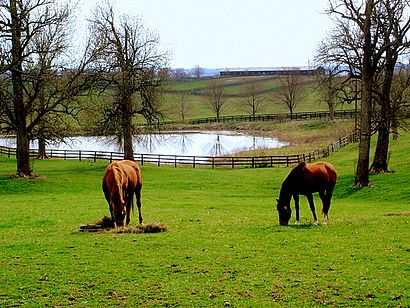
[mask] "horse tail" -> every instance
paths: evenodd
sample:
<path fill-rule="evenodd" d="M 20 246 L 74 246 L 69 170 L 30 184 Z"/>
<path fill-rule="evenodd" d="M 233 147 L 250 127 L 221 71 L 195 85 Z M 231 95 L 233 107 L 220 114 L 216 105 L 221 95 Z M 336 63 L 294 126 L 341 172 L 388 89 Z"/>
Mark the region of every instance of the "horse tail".
<path fill-rule="evenodd" d="M 333 165 L 332 165 L 328 163 L 325 165 L 328 175 L 328 182 L 326 185 L 325 195 L 326 201 L 323 205 L 324 205 L 322 211 L 323 214 L 327 215 L 331 204 L 331 201 L 334 189 L 336 184 L 337 178 L 337 174 L 336 170 Z"/>
<path fill-rule="evenodd" d="M 142 179 L 140 167 L 136 164 L 135 164 L 136 180 L 136 184 L 135 191 L 137 207 L 140 208 L 141 206 L 141 197 L 142 183 Z M 132 210 L 134 210 L 134 203 L 132 203 Z"/>

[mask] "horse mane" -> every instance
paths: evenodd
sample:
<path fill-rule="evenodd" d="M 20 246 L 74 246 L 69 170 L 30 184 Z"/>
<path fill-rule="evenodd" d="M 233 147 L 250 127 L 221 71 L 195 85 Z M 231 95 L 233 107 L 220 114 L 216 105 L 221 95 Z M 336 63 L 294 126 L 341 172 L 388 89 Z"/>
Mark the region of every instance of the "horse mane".
<path fill-rule="evenodd" d="M 300 175 L 303 171 L 306 166 L 306 164 L 305 162 L 301 162 L 293 168 L 288 175 L 283 183 L 283 184 L 287 185 L 286 184 L 292 181 L 296 178 L 300 176 Z"/>
<path fill-rule="evenodd" d="M 115 183 L 115 184 L 112 188 L 110 193 L 111 195 L 111 199 L 112 201 L 115 194 L 116 192 L 118 195 L 119 199 L 118 201 L 122 204 L 124 203 L 122 185 L 122 179 L 123 175 L 122 168 L 119 164 L 116 163 L 112 165 L 112 170 Z"/>
<path fill-rule="evenodd" d="M 289 197 L 291 194 L 290 187 L 292 187 L 293 182 L 301 175 L 306 165 L 306 163 L 304 162 L 300 162 L 299 164 L 294 167 L 293 168 L 283 182 L 280 191 L 280 199 L 286 196 Z"/>

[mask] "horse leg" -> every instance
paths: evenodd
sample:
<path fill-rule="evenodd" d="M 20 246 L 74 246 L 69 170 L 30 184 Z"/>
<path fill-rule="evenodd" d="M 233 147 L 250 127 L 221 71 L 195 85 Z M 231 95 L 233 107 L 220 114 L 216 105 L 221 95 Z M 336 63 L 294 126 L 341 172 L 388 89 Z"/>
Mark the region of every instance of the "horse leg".
<path fill-rule="evenodd" d="M 299 196 L 298 194 L 294 194 L 293 196 L 295 203 L 296 219 L 295 224 L 299 224 L 300 219 L 299 212 Z"/>
<path fill-rule="evenodd" d="M 133 200 L 133 196 L 132 194 L 128 196 L 127 195 L 126 210 L 126 224 L 127 226 L 130 222 L 130 213 L 132 206 Z"/>
<path fill-rule="evenodd" d="M 314 218 L 315 224 L 318 224 L 318 220 L 315 212 L 315 207 L 312 194 L 307 194 L 306 197 L 309 203 L 310 207 L 312 213 Z"/>
<path fill-rule="evenodd" d="M 137 184 L 135 192 L 137 207 L 138 207 L 139 219 L 139 223 L 141 224 L 143 220 L 143 218 L 141 212 L 141 192 L 142 186 L 139 184 Z"/>
<path fill-rule="evenodd" d="M 114 227 L 115 218 L 113 210 L 113 207 L 111 206 L 110 199 L 110 193 L 106 190 L 105 189 L 104 194 L 105 198 L 109 206 L 110 213 L 111 219 L 111 223 Z"/>

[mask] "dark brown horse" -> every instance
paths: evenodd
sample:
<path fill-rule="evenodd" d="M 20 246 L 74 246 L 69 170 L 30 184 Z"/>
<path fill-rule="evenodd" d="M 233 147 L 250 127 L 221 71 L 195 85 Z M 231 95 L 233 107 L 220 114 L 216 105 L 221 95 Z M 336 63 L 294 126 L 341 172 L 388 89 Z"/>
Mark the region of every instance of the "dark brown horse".
<path fill-rule="evenodd" d="M 128 160 L 122 160 L 124 161 L 113 162 L 106 168 L 103 179 L 102 188 L 110 210 L 112 222 L 119 226 L 123 226 L 125 216 L 126 214 L 126 225 L 128 225 L 130 221 L 130 213 L 131 209 L 134 210 L 133 197 L 135 193 L 139 216 L 139 223 L 142 224 L 141 205 L 141 197 L 142 181 L 140 168 L 135 162 Z"/>
<path fill-rule="evenodd" d="M 324 215 L 324 224 L 327 224 L 328 218 L 328 213 L 334 188 L 336 183 L 337 176 L 335 168 L 330 163 L 324 162 L 319 162 L 311 164 L 306 164 L 304 161 L 294 167 L 283 182 L 277 202 L 277 208 L 279 215 L 279 223 L 282 225 L 287 225 L 291 217 L 291 209 L 290 202 L 293 195 L 295 203 L 296 217 L 296 223 L 299 223 L 299 195 L 305 195 L 309 203 L 315 223 L 318 223 L 312 193 L 318 192 L 323 205 L 322 212 Z"/>

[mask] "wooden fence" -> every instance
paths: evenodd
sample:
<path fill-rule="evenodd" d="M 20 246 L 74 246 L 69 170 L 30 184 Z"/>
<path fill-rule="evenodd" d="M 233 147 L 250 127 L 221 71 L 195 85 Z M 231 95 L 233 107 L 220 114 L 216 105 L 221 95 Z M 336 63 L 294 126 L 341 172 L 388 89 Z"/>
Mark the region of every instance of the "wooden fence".
<path fill-rule="evenodd" d="M 134 159 L 142 165 L 147 164 L 175 166 L 190 166 L 194 168 L 198 166 L 211 166 L 212 168 L 223 167 L 233 168 L 238 167 L 245 167 L 250 168 L 291 166 L 303 161 L 309 162 L 329 155 L 330 153 L 335 152 L 346 145 L 357 141 L 357 136 L 353 134 L 340 139 L 325 148 L 307 153 L 301 154 L 282 156 L 212 156 L 192 156 L 172 155 L 150 154 L 135 154 Z M 90 151 L 84 150 L 62 150 L 50 149 L 46 151 L 49 158 L 69 159 L 88 160 L 107 160 L 111 162 L 116 160 L 120 160 L 124 159 L 124 154 L 119 152 Z M 0 155 L 16 156 L 16 149 L 7 147 L 0 146 Z M 38 153 L 34 150 L 30 150 L 31 157 L 35 158 Z"/>
<path fill-rule="evenodd" d="M 217 123 L 235 122 L 246 121 L 250 122 L 261 121 L 271 121 L 292 120 L 315 119 L 322 119 L 331 117 L 329 111 L 320 111 L 316 112 L 300 112 L 291 114 L 289 113 L 267 114 L 255 115 L 256 116 L 248 115 L 224 116 L 216 117 L 200 118 L 189 120 L 189 124 Z M 356 114 L 356 110 L 337 110 L 333 113 L 335 118 L 354 118 Z"/>

